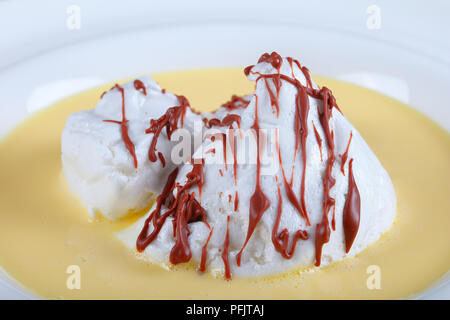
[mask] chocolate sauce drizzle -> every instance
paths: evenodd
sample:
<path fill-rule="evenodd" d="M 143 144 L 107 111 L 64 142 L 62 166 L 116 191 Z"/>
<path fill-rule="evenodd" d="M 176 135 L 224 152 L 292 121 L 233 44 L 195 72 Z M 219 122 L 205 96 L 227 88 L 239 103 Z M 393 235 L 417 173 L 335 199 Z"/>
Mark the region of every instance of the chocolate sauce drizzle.
<path fill-rule="evenodd" d="M 334 97 L 329 89 L 324 87 L 319 91 L 322 92 L 323 111 L 319 115 L 320 122 L 325 133 L 326 143 L 328 147 L 328 158 L 323 181 L 323 212 L 322 221 L 316 225 L 315 245 L 316 249 L 316 258 L 315 265 L 320 267 L 321 261 L 323 245 L 329 241 L 331 231 L 329 226 L 328 213 L 331 208 L 335 206 L 335 199 L 331 197 L 329 193 L 331 188 L 333 187 L 336 181 L 332 176 L 332 168 L 335 161 L 335 148 L 333 136 L 329 124 L 332 113 L 332 109 L 336 102 Z"/>
<path fill-rule="evenodd" d="M 211 238 L 214 228 L 213 226 L 210 230 L 210 232 L 206 241 L 202 249 L 201 261 L 199 267 L 199 272 L 203 273 L 206 269 L 207 250 L 207 247 Z"/>
<path fill-rule="evenodd" d="M 222 120 L 216 119 L 218 118 L 213 118 L 209 120 L 207 118 L 203 118 L 203 122 L 206 128 L 210 128 L 214 126 L 219 127 L 229 127 L 228 134 L 222 134 L 223 149 L 225 169 L 227 170 L 227 161 L 226 159 L 227 149 L 226 147 L 227 135 L 229 139 L 228 141 L 230 145 L 233 155 L 233 170 L 235 186 L 237 183 L 237 154 L 235 140 L 235 136 L 233 127 L 233 123 L 237 124 L 239 131 L 240 127 L 241 116 L 234 114 L 227 114 Z M 232 96 L 240 99 L 242 99 L 236 96 Z M 248 105 L 246 103 L 245 107 Z M 231 106 L 227 108 L 232 108 Z"/>
<path fill-rule="evenodd" d="M 292 241 L 291 247 L 288 251 L 289 237 L 290 237 L 289 232 L 287 228 L 283 229 L 279 234 L 278 230 L 281 219 L 282 213 L 282 199 L 280 187 L 277 184 L 278 199 L 278 203 L 277 216 L 273 227 L 272 236 L 272 241 L 275 248 L 285 259 L 291 259 L 295 252 L 296 246 L 299 239 L 306 240 L 309 238 L 307 231 L 303 230 L 297 230 Z"/>
<path fill-rule="evenodd" d="M 354 178 L 352 166 L 353 162 L 353 157 L 349 162 L 349 183 L 348 192 L 343 212 L 343 226 L 345 238 L 346 249 L 346 253 L 348 253 L 353 243 L 359 228 L 360 220 L 360 195 Z"/>
<path fill-rule="evenodd" d="M 121 121 L 111 120 L 103 120 L 104 122 L 108 122 L 115 123 L 120 125 L 121 129 L 122 138 L 126 147 L 133 159 L 135 169 L 136 167 L 137 169 L 138 163 L 137 158 L 135 152 L 135 146 L 133 142 L 131 140 L 128 134 L 128 120 L 126 119 L 125 108 L 125 100 L 124 89 L 117 84 L 115 84 L 115 86 L 111 89 L 115 88 L 120 91 L 122 98 L 122 119 Z"/>
<path fill-rule="evenodd" d="M 142 81 L 137 79 L 136 79 L 133 84 L 134 84 L 134 88 L 139 91 L 140 91 L 145 95 L 147 95 L 146 88 Z"/>
<path fill-rule="evenodd" d="M 230 216 L 227 216 L 227 225 L 225 238 L 223 246 L 222 257 L 224 264 L 225 273 L 224 274 L 226 280 L 230 280 L 231 278 L 231 274 L 229 260 L 229 230 Z"/>
<path fill-rule="evenodd" d="M 261 167 L 260 158 L 260 149 L 261 145 L 260 138 L 260 133 L 258 121 L 258 97 L 259 96 L 255 95 L 255 118 L 254 123 L 252 127 L 255 131 L 256 136 L 257 152 L 256 182 L 255 191 L 250 199 L 249 218 L 249 222 L 246 240 L 245 240 L 244 244 L 239 252 L 236 257 L 236 262 L 239 267 L 241 263 L 241 258 L 243 251 L 251 237 L 255 229 L 257 224 L 260 220 L 263 214 L 270 206 L 270 202 L 262 190 L 260 183 L 260 171 Z"/>
<path fill-rule="evenodd" d="M 182 128 L 184 116 L 188 107 L 190 107 L 188 100 L 183 96 L 177 96 L 179 104 L 180 105 L 169 108 L 166 113 L 156 120 L 152 119 L 150 121 L 150 126 L 145 132 L 146 134 L 153 133 L 153 136 L 150 145 L 148 153 L 148 157 L 151 162 L 157 162 L 156 151 L 156 146 L 157 142 L 162 130 L 166 127 L 166 132 L 169 139 L 170 139 L 173 132 L 178 129 L 178 122 L 180 122 Z M 163 166 L 165 162 L 161 160 Z"/>
<path fill-rule="evenodd" d="M 348 157 L 349 148 L 352 140 L 353 135 L 351 131 L 350 133 L 350 136 L 348 144 L 346 149 L 344 153 L 341 157 L 341 171 L 344 176 L 345 176 L 345 174 L 344 167 Z"/>
<path fill-rule="evenodd" d="M 243 109 L 247 107 L 249 105 L 250 101 L 246 100 L 242 97 L 236 95 L 232 95 L 231 100 L 222 105 L 221 107 L 223 107 L 230 111 L 238 109 Z"/>
<path fill-rule="evenodd" d="M 322 140 L 315 126 L 314 122 L 312 122 L 315 135 L 317 143 L 319 148 L 321 161 L 323 161 L 322 148 Z"/>
<path fill-rule="evenodd" d="M 238 128 L 240 128 L 240 124 L 241 118 L 239 115 L 235 114 L 229 114 L 226 116 L 221 120 L 217 119 L 218 118 L 213 118 L 209 120 L 207 118 L 203 118 L 203 121 L 206 128 L 210 128 L 214 126 L 223 127 L 230 127 L 231 130 L 232 128 L 233 123 L 237 124 Z"/>
<path fill-rule="evenodd" d="M 295 149 L 297 152 L 299 136 L 302 150 L 302 163 L 303 167 L 301 185 L 301 202 L 303 214 L 302 214 L 306 220 L 308 227 L 310 224 L 307 212 L 305 200 L 305 189 L 306 167 L 307 154 L 306 151 L 306 139 L 308 135 L 307 122 L 309 110 L 309 100 L 306 93 L 304 86 L 298 86 L 298 92 L 296 98 L 296 110 L 295 115 L 294 128 L 296 135 L 296 142 Z"/>
<path fill-rule="evenodd" d="M 186 176 L 187 180 L 184 185 L 175 185 L 175 181 L 178 173 L 178 167 L 169 175 L 162 193 L 157 197 L 155 209 L 146 220 L 137 240 L 136 245 L 137 250 L 141 252 L 154 240 L 159 233 L 164 223 L 169 216 L 173 218 L 172 222 L 174 227 L 175 244 L 170 253 L 170 262 L 174 264 L 188 262 L 192 256 L 188 239 L 189 233 L 188 224 L 193 222 L 202 221 L 210 228 L 206 220 L 206 212 L 195 198 L 194 192 L 190 193 L 189 189 L 197 184 L 199 192 L 199 198 L 201 198 L 201 192 L 204 181 L 204 174 L 203 170 L 204 162 L 199 163 L 194 163 L 191 171 Z M 161 208 L 164 203 L 168 203 L 169 209 L 161 216 Z M 151 221 L 153 224 L 153 229 L 149 235 L 148 233 Z M 177 189 L 176 196 L 172 196 L 172 190 Z"/>

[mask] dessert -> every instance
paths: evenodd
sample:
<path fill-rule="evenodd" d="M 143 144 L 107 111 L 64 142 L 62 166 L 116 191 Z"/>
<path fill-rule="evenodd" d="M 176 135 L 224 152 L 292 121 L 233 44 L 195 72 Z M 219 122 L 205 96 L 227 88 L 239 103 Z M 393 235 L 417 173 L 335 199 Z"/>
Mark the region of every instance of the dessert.
<path fill-rule="evenodd" d="M 190 132 L 194 132 L 193 124 L 198 115 L 194 114 L 189 107 L 189 103 L 185 97 L 177 96 L 162 89 L 148 76 L 121 85 L 117 84 L 108 91 L 103 93 L 97 107 L 91 110 L 85 110 L 69 115 L 62 136 L 62 161 L 64 175 L 71 190 L 89 210 L 92 215 L 99 213 L 112 220 L 125 216 L 131 211 L 136 212 L 148 206 L 154 195 L 160 191 L 160 187 L 167 175 L 182 161 L 171 154 L 176 141 L 171 141 L 171 135 L 177 128 L 187 128 Z M 173 121 L 169 122 L 164 116 L 168 112 L 174 114 Z"/>
<path fill-rule="evenodd" d="M 214 134 L 207 132 L 205 141 L 194 153 L 191 161 L 172 171 L 154 205 L 144 217 L 128 229 L 120 232 L 118 236 L 129 248 L 137 250 L 143 259 L 165 265 L 196 261 L 201 271 L 208 269 L 229 279 L 233 275 L 247 277 L 269 275 L 283 272 L 296 267 L 323 266 L 361 252 L 390 228 L 395 218 L 396 198 L 392 183 L 387 173 L 355 128 L 342 115 L 330 90 L 325 87 L 319 89 L 311 79 L 308 70 L 291 58 L 283 58 L 275 53 L 262 55 L 257 65 L 244 69 L 249 80 L 256 82 L 256 91 L 242 100 L 236 98 L 215 113 L 216 118 L 204 118 L 205 127 L 217 130 Z"/>
<path fill-rule="evenodd" d="M 295 268 L 291 271 L 260 277 L 245 277 L 232 273 L 232 281 L 223 281 L 210 276 L 210 260 L 205 266 L 205 274 L 198 274 L 199 261 L 169 265 L 170 272 L 153 263 L 138 259 L 132 251 L 116 238 L 117 234 L 133 225 L 149 209 L 118 219 L 89 219 L 86 208 L 69 190 L 61 165 L 61 135 L 70 114 L 95 107 L 102 92 L 127 81 L 118 79 L 112 83 L 84 91 L 60 101 L 35 114 L 8 134 L 0 143 L 0 213 L 0 266 L 26 290 L 35 296 L 56 299 L 380 299 L 406 298 L 416 295 L 440 279 L 448 271 L 450 236 L 448 232 L 450 203 L 445 201 L 450 185 L 448 132 L 412 108 L 377 92 L 337 80 L 313 75 L 315 82 L 332 89 L 341 111 L 359 132 L 387 170 L 394 184 L 397 198 L 397 214 L 393 226 L 378 240 L 355 256 L 324 266 L 324 259 L 320 268 L 314 266 Z M 230 98 L 231 93 L 243 96 L 254 91 L 253 82 L 247 80 L 241 68 L 204 69 L 153 74 L 152 78 L 168 91 L 184 95 L 198 111 L 211 112 Z M 69 290 L 66 284 L 71 274 L 67 273 L 68 266 L 79 265 L 81 273 L 81 290 Z M 381 290 L 369 290 L 367 286 L 370 266 L 378 266 L 381 272 Z M 356 169 L 357 159 L 352 150 L 355 142 L 352 138 L 344 171 L 347 177 L 349 158 L 354 158 L 353 164 Z M 228 110 L 216 111 L 214 115 L 202 113 L 200 117 L 223 119 Z M 118 117 L 105 117 L 105 120 L 121 120 L 121 96 L 117 95 Z M 335 175 L 340 171 L 340 148 L 337 152 Z M 299 159 L 295 170 L 296 180 L 300 177 L 301 163 Z M 119 124 L 109 123 L 121 139 Z M 360 228 L 349 254 L 355 249 L 361 230 Z M 297 254 L 301 252 L 303 240 L 299 240 L 296 250 Z M 361 194 L 362 189 L 355 171 L 355 180 Z M 261 157 L 263 165 L 261 171 L 266 170 L 264 153 Z M 124 150 L 132 167 L 134 159 Z M 255 183 L 245 186 L 253 193 Z M 307 141 L 316 135 L 309 130 Z M 233 252 L 231 231 L 229 253 Z M 345 136 L 343 142 L 347 148 L 349 137 Z M 230 265 L 237 261 L 229 254 Z M 248 247 L 243 251 L 242 263 L 247 253 Z M 256 173 L 256 165 L 252 164 L 251 172 Z M 234 168 L 231 155 L 229 169 Z M 316 129 L 320 133 L 320 124 L 315 123 Z M 123 140 L 119 139 L 117 144 L 123 147 Z M 283 211 L 281 222 L 287 217 Z M 151 126 L 148 118 L 145 128 Z M 316 153 L 307 153 L 307 159 Z M 323 248 L 332 244 L 331 239 Z M 282 158 L 285 150 L 281 145 Z M 205 156 L 214 156 L 211 151 Z M 215 130 L 228 129 L 211 127 Z M 286 164 L 284 170 L 291 170 Z"/>

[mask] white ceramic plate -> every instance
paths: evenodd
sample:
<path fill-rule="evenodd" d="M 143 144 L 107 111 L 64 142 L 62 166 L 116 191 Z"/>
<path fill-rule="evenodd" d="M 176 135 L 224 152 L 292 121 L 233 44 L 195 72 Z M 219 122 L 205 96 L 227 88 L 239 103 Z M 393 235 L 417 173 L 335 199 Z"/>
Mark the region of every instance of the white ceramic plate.
<path fill-rule="evenodd" d="M 337 1 L 278 2 L 261 0 L 255 1 L 228 1 L 221 3 L 214 1 L 166 1 L 162 3 L 152 3 L 145 1 L 5 1 L 0 2 L 0 110 L 0 137 L 31 114 L 68 95 L 113 80 L 144 73 L 205 67 L 245 66 L 254 62 L 262 52 L 277 50 L 281 54 L 297 57 L 315 73 L 356 83 L 389 95 L 422 111 L 450 131 L 450 110 L 447 95 L 450 85 L 450 42 L 445 42 L 450 23 L 446 15 L 450 10 L 450 4 L 439 1 L 410 4 L 406 1 L 346 1 L 347 8 Z M 0 273 L 0 299 L 34 298 L 4 273 Z M 450 277 L 445 277 L 425 292 L 419 294 L 418 298 L 450 299 Z"/>

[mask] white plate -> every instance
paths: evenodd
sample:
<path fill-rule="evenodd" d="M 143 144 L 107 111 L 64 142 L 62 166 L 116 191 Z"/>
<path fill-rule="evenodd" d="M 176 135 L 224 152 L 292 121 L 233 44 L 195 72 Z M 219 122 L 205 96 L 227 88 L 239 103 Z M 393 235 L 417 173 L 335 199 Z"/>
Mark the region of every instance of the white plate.
<path fill-rule="evenodd" d="M 155 4 L 142 1 L 30 1 L 0 2 L 0 122 L 0 136 L 5 134 L 32 113 L 61 98 L 90 87 L 113 80 L 144 73 L 205 67 L 244 66 L 253 63 L 262 52 L 277 50 L 280 54 L 297 57 L 315 73 L 356 83 L 389 95 L 422 111 L 450 131 L 450 112 L 447 95 L 450 85 L 450 43 L 445 41 L 450 24 L 446 15 L 450 8 L 449 3 L 436 2 L 435 6 L 424 3 L 411 6 L 409 2 L 365 1 L 347 1 L 348 7 L 344 9 L 339 1 L 280 2 L 268 1 L 228 1 L 224 2 L 174 1 Z M 6 275 L 0 275 L 0 298 L 34 298 Z M 449 276 L 417 297 L 450 299 Z"/>

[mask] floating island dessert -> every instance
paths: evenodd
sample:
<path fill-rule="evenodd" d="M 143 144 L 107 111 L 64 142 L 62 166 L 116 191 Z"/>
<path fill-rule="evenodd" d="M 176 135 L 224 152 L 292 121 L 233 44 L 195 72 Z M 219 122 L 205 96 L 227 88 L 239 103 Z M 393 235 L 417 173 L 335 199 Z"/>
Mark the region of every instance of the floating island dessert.
<path fill-rule="evenodd" d="M 170 139 L 173 132 L 179 127 L 194 133 L 194 122 L 201 119 L 200 115 L 193 113 L 186 98 L 165 92 L 149 76 L 120 85 L 116 85 L 103 95 L 97 107 L 91 110 L 78 112 L 69 116 L 62 137 L 62 161 L 64 174 L 71 190 L 89 210 L 92 215 L 99 213 L 112 220 L 126 216 L 131 210 L 138 211 L 148 206 L 155 195 L 159 192 L 169 173 L 175 169 L 177 164 L 172 161 L 171 152 L 176 143 Z"/>
<path fill-rule="evenodd" d="M 331 91 L 325 87 L 319 88 L 310 77 L 308 69 L 292 58 L 283 58 L 275 52 L 262 55 L 256 65 L 247 67 L 244 71 L 249 80 L 256 83 L 256 91 L 244 97 L 235 96 L 212 114 L 199 114 L 192 110 L 186 98 L 166 92 L 147 76 L 114 88 L 104 94 L 96 109 L 72 114 L 67 121 L 62 137 L 62 156 L 63 170 L 71 190 L 91 211 L 113 220 L 147 207 L 155 199 L 153 206 L 142 218 L 126 229 L 117 233 L 117 237 L 140 258 L 164 266 L 189 262 L 197 263 L 200 272 L 208 271 L 226 278 L 263 276 L 280 273 L 298 267 L 323 266 L 355 255 L 377 240 L 393 223 L 396 212 L 396 196 L 391 180 L 377 158 L 351 123 L 343 116 Z M 177 134 L 181 130 L 188 134 Z"/>

